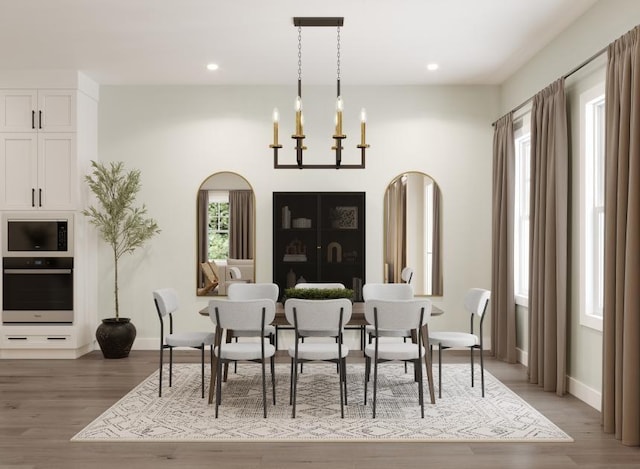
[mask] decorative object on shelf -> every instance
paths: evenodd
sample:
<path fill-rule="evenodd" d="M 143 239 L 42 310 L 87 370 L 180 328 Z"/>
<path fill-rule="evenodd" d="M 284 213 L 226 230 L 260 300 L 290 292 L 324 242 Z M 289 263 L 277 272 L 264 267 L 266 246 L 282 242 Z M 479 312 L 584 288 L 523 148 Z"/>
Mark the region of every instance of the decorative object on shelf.
<path fill-rule="evenodd" d="M 292 220 L 292 227 L 298 229 L 307 229 L 312 228 L 312 220 L 308 218 L 296 218 Z"/>
<path fill-rule="evenodd" d="M 359 302 L 363 301 L 362 291 L 363 285 L 362 279 L 358 277 L 354 277 L 352 280 L 352 284 L 354 293 L 354 301 Z"/>
<path fill-rule="evenodd" d="M 283 262 L 307 262 L 306 250 L 306 246 L 303 242 L 298 239 L 293 239 L 286 247 L 285 255 L 283 257 Z"/>
<path fill-rule="evenodd" d="M 287 279 L 286 282 L 287 288 L 292 288 L 295 286 L 296 282 L 296 276 L 295 272 L 291 269 L 290 269 L 287 275 Z"/>
<path fill-rule="evenodd" d="M 348 251 L 343 253 L 343 262 L 349 264 L 355 264 L 357 261 L 358 257 L 358 253 L 354 250 L 355 251 Z"/>
<path fill-rule="evenodd" d="M 342 165 L 342 141 L 347 137 L 343 132 L 343 110 L 344 106 L 341 94 L 340 83 L 341 60 L 340 49 L 340 29 L 343 25 L 344 17 L 293 17 L 293 23 L 298 29 L 298 69 L 297 92 L 295 103 L 295 133 L 291 136 L 295 140 L 296 158 L 296 164 L 280 164 L 278 160 L 278 150 L 282 147 L 278 140 L 279 113 L 277 107 L 273 113 L 273 142 L 270 146 L 274 151 L 274 169 L 306 168 L 313 169 L 339 168 L 350 169 L 365 169 L 365 152 L 369 146 L 366 142 L 366 112 L 362 108 L 361 115 L 361 141 L 357 147 L 361 152 L 361 164 L 354 164 Z M 303 152 L 307 149 L 303 142 L 305 138 L 302 98 L 302 27 L 336 27 L 337 33 L 337 90 L 335 124 L 335 131 L 332 137 L 335 143 L 331 148 L 335 153 L 335 164 L 303 164 Z"/>
<path fill-rule="evenodd" d="M 335 207 L 331 212 L 331 218 L 332 228 L 339 229 L 358 229 L 358 206 L 351 206 L 349 207 Z"/>
<path fill-rule="evenodd" d="M 141 186 L 139 169 L 125 172 L 123 162 L 111 162 L 108 166 L 92 161 L 93 174 L 85 176 L 85 180 L 98 202 L 98 206 L 91 206 L 82 212 L 98 230 L 101 236 L 112 248 L 114 263 L 114 295 L 115 317 L 103 319 L 96 332 L 96 337 L 105 358 L 123 358 L 128 356 L 137 331 L 129 318 L 121 318 L 119 314 L 118 261 L 123 254 L 133 252 L 160 231 L 156 221 L 151 218 L 146 218 L 146 206 L 138 208 L 133 206 L 137 194 Z"/>
<path fill-rule="evenodd" d="M 291 227 L 291 212 L 288 206 L 284 206 L 282 209 L 282 228 L 285 229 L 290 229 Z"/>
<path fill-rule="evenodd" d="M 345 298 L 353 300 L 354 290 L 345 288 L 328 289 L 318 288 L 287 288 L 285 291 L 285 298 L 312 299 L 316 300 L 327 299 L 334 299 Z M 305 282 L 297 282 L 301 284 Z"/>
<path fill-rule="evenodd" d="M 327 249 L 327 262 L 330 263 L 336 262 L 337 263 L 342 263 L 342 247 L 339 243 L 334 241 L 328 244 Z"/>

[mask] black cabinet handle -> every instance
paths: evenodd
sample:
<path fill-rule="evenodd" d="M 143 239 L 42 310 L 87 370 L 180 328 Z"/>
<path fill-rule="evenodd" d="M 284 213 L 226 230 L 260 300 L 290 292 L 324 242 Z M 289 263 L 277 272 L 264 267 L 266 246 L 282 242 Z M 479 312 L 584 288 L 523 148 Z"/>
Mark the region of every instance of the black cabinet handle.
<path fill-rule="evenodd" d="M 32 110 L 32 129 L 35 129 L 35 110 Z"/>
<path fill-rule="evenodd" d="M 39 114 L 39 129 L 42 129 L 42 112 L 40 109 Z"/>
<path fill-rule="evenodd" d="M 42 207 L 42 189 L 39 189 L 39 207 Z"/>
<path fill-rule="evenodd" d="M 35 207 L 35 190 L 36 189 L 32 188 L 32 207 Z"/>

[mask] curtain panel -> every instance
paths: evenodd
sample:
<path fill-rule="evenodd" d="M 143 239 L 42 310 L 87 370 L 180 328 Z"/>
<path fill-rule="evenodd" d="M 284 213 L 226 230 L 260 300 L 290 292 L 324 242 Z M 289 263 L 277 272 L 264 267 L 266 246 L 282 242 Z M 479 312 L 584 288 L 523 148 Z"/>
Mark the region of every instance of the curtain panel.
<path fill-rule="evenodd" d="M 603 361 L 602 420 L 605 432 L 612 433 L 625 445 L 640 446 L 640 298 L 638 294 L 640 273 L 640 27 L 636 27 L 609 46 L 605 98 L 605 195 Z"/>
<path fill-rule="evenodd" d="M 197 271 L 197 281 L 198 288 L 204 287 L 206 282 L 200 264 L 208 261 L 208 250 L 209 246 L 208 231 L 209 218 L 208 214 L 209 194 L 209 190 L 199 190 L 198 194 L 197 215 L 198 244 L 197 248 L 198 262 L 196 267 Z"/>
<path fill-rule="evenodd" d="M 497 358 L 510 363 L 516 363 L 516 328 L 514 286 L 514 241 L 513 237 L 515 185 L 515 151 L 512 112 L 496 122 L 493 141 L 492 229 L 492 305 L 492 327 L 491 344 L 492 354 Z"/>
<path fill-rule="evenodd" d="M 568 206 L 568 146 L 567 109 L 563 77 L 534 96 L 531 115 L 531 164 L 529 279 L 529 379 L 531 383 L 538 384 L 546 391 L 555 391 L 559 396 L 566 393 L 567 304 Z"/>
<path fill-rule="evenodd" d="M 254 213 L 253 192 L 249 190 L 234 190 L 229 192 L 229 218 L 230 231 L 229 240 L 229 257 L 236 259 L 254 259 L 253 245 L 254 231 Z"/>
<path fill-rule="evenodd" d="M 385 199 L 385 212 L 387 217 L 385 221 L 386 231 L 386 256 L 385 260 L 386 270 L 386 280 L 390 283 L 402 283 L 401 271 L 406 262 L 406 254 L 407 250 L 406 241 L 406 182 L 401 178 L 389 186 Z"/>

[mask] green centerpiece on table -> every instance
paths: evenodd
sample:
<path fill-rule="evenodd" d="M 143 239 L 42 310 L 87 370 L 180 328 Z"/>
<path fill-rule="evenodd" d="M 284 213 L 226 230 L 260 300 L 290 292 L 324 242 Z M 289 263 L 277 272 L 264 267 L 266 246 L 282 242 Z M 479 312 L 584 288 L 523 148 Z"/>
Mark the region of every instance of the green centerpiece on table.
<path fill-rule="evenodd" d="M 345 298 L 353 301 L 354 295 L 354 291 L 351 289 L 341 288 L 331 289 L 309 288 L 287 288 L 285 291 L 285 299 L 293 298 L 302 299 L 320 300 L 327 299 L 336 299 Z"/>

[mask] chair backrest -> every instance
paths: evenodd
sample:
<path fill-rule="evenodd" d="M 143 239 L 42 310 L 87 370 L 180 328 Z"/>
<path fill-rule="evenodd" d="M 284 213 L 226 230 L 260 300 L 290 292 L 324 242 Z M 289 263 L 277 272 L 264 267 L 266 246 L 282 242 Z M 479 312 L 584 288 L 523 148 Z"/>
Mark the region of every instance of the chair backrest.
<path fill-rule="evenodd" d="M 285 315 L 289 323 L 298 327 L 299 330 L 310 331 L 335 331 L 342 328 L 350 321 L 352 313 L 352 304 L 350 299 L 340 299 L 312 300 L 302 299 L 288 299 L 285 303 Z M 340 323 L 340 311 L 342 308 L 342 323 Z"/>
<path fill-rule="evenodd" d="M 404 282 L 408 284 L 411 283 L 412 278 L 414 271 L 411 267 L 406 267 L 402 269 L 401 274 L 401 278 Z"/>
<path fill-rule="evenodd" d="M 404 330 L 417 329 L 421 327 L 430 320 L 432 303 L 429 299 L 420 298 L 420 299 L 381 300 L 375 299 L 365 301 L 365 318 L 369 324 L 376 326 L 376 316 L 378 329 Z M 420 322 L 420 317 L 422 313 L 422 322 Z"/>
<path fill-rule="evenodd" d="M 155 301 L 157 311 L 161 318 L 165 317 L 167 314 L 171 314 L 177 311 L 179 307 L 179 299 L 176 290 L 172 288 L 165 288 L 163 289 L 158 289 L 153 291 L 153 297 Z"/>
<path fill-rule="evenodd" d="M 227 295 L 229 300 L 243 300 L 266 299 L 270 299 L 275 302 L 278 300 L 279 288 L 277 284 L 273 283 L 232 283 L 227 288 Z"/>
<path fill-rule="evenodd" d="M 231 329 L 235 331 L 260 331 L 263 325 L 262 318 L 262 314 L 263 308 L 265 313 L 264 322 L 265 326 L 271 323 L 275 317 L 275 302 L 270 299 L 240 300 L 216 299 L 209 300 L 209 316 L 212 322 L 219 325 L 222 329 Z"/>
<path fill-rule="evenodd" d="M 363 286 L 363 297 L 364 301 L 377 299 L 382 300 L 398 300 L 411 299 L 414 297 L 412 285 L 400 283 L 368 283 Z"/>
<path fill-rule="evenodd" d="M 345 289 L 345 285 L 341 283 L 297 283 L 294 288 L 301 289 Z"/>
<path fill-rule="evenodd" d="M 232 280 L 238 280 L 242 278 L 242 275 L 240 269 L 237 267 L 228 267 L 229 275 Z"/>
<path fill-rule="evenodd" d="M 465 295 L 464 301 L 464 305 L 467 310 L 472 314 L 474 314 L 481 318 L 482 318 L 486 310 L 491 294 L 489 290 L 477 288 L 471 288 Z"/>

